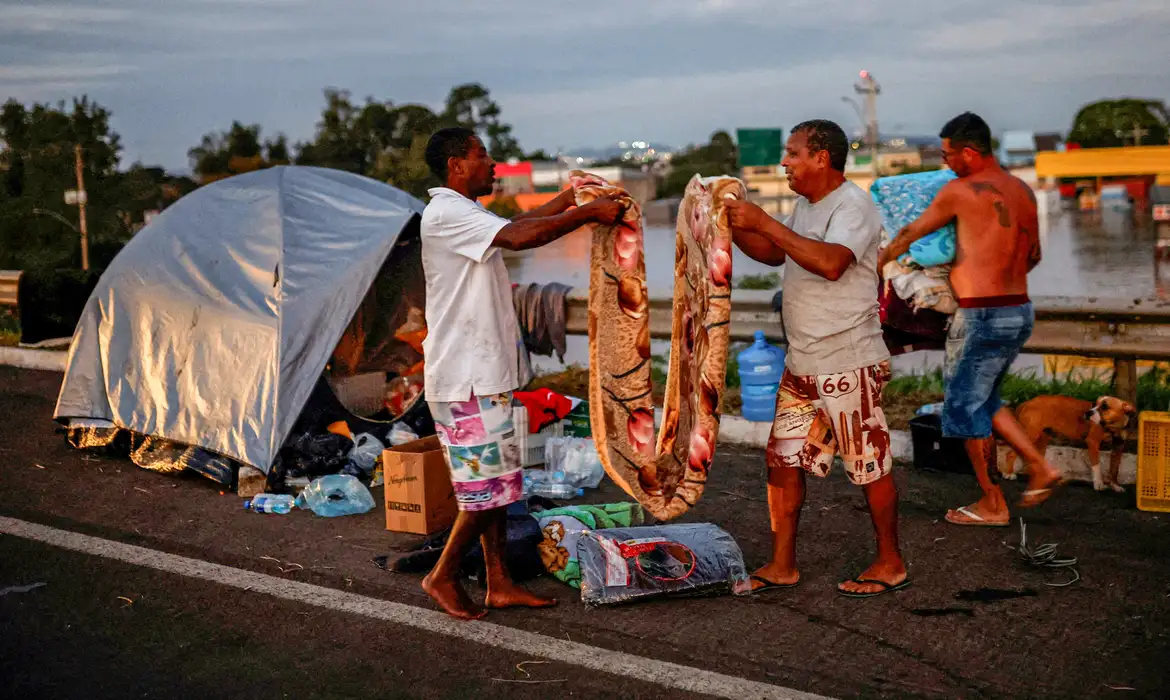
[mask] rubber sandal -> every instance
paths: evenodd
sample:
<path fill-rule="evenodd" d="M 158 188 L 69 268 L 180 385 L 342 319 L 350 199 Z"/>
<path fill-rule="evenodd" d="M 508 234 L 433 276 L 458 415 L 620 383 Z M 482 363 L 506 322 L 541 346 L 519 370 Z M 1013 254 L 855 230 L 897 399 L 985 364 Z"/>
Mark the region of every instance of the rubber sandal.
<path fill-rule="evenodd" d="M 844 597 L 858 599 L 875 597 L 909 587 L 911 584 L 909 577 L 898 584 L 890 584 L 881 580 L 855 578 L 845 582 L 861 584 L 874 584 L 882 586 L 882 590 L 874 592 L 864 593 L 860 593 L 842 590 L 838 585 L 837 592 Z"/>
<path fill-rule="evenodd" d="M 793 583 L 787 584 L 781 584 L 753 574 L 750 577 L 751 580 L 760 582 L 764 585 L 752 589 L 751 593 L 758 593 L 770 590 L 774 590 L 792 588 L 799 584 L 799 580 Z"/>
<path fill-rule="evenodd" d="M 989 521 L 968 508 L 969 507 L 963 506 L 948 512 L 945 517 L 946 521 L 953 524 L 964 526 L 997 527 L 1008 527 L 1010 524 L 1010 519 L 1003 521 Z M 951 512 L 956 512 L 967 518 L 967 520 L 959 520 L 952 517 Z"/>
<path fill-rule="evenodd" d="M 1029 490 L 1024 491 L 1018 505 L 1020 507 L 1035 507 L 1045 502 L 1050 496 L 1053 491 L 1052 487 Z M 1027 502 L 1029 498 L 1042 497 L 1035 501 Z"/>

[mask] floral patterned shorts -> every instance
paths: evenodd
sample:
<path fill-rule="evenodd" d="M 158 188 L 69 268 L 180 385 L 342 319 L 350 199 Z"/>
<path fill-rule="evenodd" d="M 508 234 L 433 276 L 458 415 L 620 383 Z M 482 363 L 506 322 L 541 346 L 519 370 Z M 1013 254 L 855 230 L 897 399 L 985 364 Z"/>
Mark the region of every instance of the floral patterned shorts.
<path fill-rule="evenodd" d="M 467 511 L 479 511 L 505 507 L 523 498 L 523 470 L 512 418 L 513 396 L 509 393 L 479 397 L 473 394 L 468 402 L 428 402 L 440 441 L 444 447 L 458 508 Z"/>
<path fill-rule="evenodd" d="M 893 465 L 888 427 L 881 405 L 881 391 L 890 376 L 889 362 L 836 374 L 800 376 L 785 372 L 778 391 L 776 412 L 767 449 L 767 464 L 773 468 L 800 468 L 815 476 L 823 477 L 828 474 L 836 454 L 840 452 L 848 479 L 857 486 L 871 483 L 890 473 Z"/>

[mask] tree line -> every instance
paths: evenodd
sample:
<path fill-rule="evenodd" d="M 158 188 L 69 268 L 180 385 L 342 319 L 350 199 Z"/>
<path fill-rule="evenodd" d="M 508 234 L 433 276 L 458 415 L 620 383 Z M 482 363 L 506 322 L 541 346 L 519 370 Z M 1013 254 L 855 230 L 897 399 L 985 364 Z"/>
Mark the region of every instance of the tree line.
<path fill-rule="evenodd" d="M 76 188 L 75 146 L 81 146 L 92 268 L 102 269 L 142 225 L 148 212 L 160 210 L 200 185 L 240 173 L 290 163 L 335 168 L 381 180 L 422 198 L 434 183 L 423 156 L 427 140 L 434 131 L 445 126 L 463 126 L 477 131 L 495 159 L 552 160 L 544 151 L 524 152 L 487 88 L 473 82 L 453 87 L 439 110 L 418 103 L 398 103 L 370 98 L 356 104 L 347 90 L 325 89 L 324 105 L 312 139 L 291 144 L 283 133 L 265 139 L 261 125 L 233 122 L 227 130 L 209 132 L 188 152 L 193 178 L 136 163 L 122 170 L 120 136 L 109 127 L 110 111 L 85 97 L 67 103 L 26 105 L 10 99 L 0 109 L 0 269 L 80 268 L 76 207 L 65 203 L 64 191 Z M 1086 105 L 1076 115 L 1066 140 L 1086 148 L 1166 144 L 1170 138 L 1170 115 L 1162 101 L 1139 99 L 1105 100 Z M 658 196 L 679 196 L 694 173 L 706 176 L 738 173 L 738 148 L 728 131 L 716 131 L 706 144 L 694 145 L 674 155 L 663 175 Z"/>

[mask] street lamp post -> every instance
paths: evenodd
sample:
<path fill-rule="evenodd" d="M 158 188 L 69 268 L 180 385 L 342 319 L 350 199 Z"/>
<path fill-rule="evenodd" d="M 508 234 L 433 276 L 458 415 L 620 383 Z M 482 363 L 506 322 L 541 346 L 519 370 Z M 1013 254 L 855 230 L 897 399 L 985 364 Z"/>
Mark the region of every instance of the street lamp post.
<path fill-rule="evenodd" d="M 880 91 L 880 86 L 869 71 L 861 70 L 859 82 L 855 83 L 855 92 L 865 96 L 865 113 L 864 117 L 871 154 L 871 163 L 875 179 L 879 176 L 878 157 L 878 129 L 876 99 Z"/>

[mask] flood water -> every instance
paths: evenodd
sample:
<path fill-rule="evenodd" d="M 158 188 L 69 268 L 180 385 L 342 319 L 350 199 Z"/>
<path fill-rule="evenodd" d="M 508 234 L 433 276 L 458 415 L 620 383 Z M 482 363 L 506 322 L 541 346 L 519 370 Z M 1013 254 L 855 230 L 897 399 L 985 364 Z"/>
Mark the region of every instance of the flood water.
<path fill-rule="evenodd" d="M 1034 296 L 1059 295 L 1127 299 L 1170 296 L 1170 264 L 1164 261 L 1156 268 L 1154 253 L 1156 233 L 1150 222 L 1135 223 L 1129 211 L 1107 211 L 1095 213 L 1057 211 L 1041 219 L 1042 262 L 1029 276 L 1030 293 Z M 579 231 L 543 248 L 513 255 L 506 258 L 512 281 L 522 283 L 561 282 L 582 291 L 588 289 L 590 242 L 588 233 Z M 670 297 L 673 293 L 674 228 L 648 227 L 644 237 L 647 283 L 651 297 Z M 895 372 L 902 373 L 933 368 L 941 364 L 941 353 L 919 352 L 895 358 Z M 733 258 L 733 273 L 736 278 L 779 270 L 751 260 L 736 249 Z M 565 364 L 588 365 L 588 351 L 584 336 L 570 336 Z M 532 357 L 538 371 L 554 371 L 563 367 L 556 359 Z M 1040 369 L 1040 356 L 1021 356 L 1016 368 Z M 656 340 L 654 352 L 662 352 L 670 344 Z"/>

